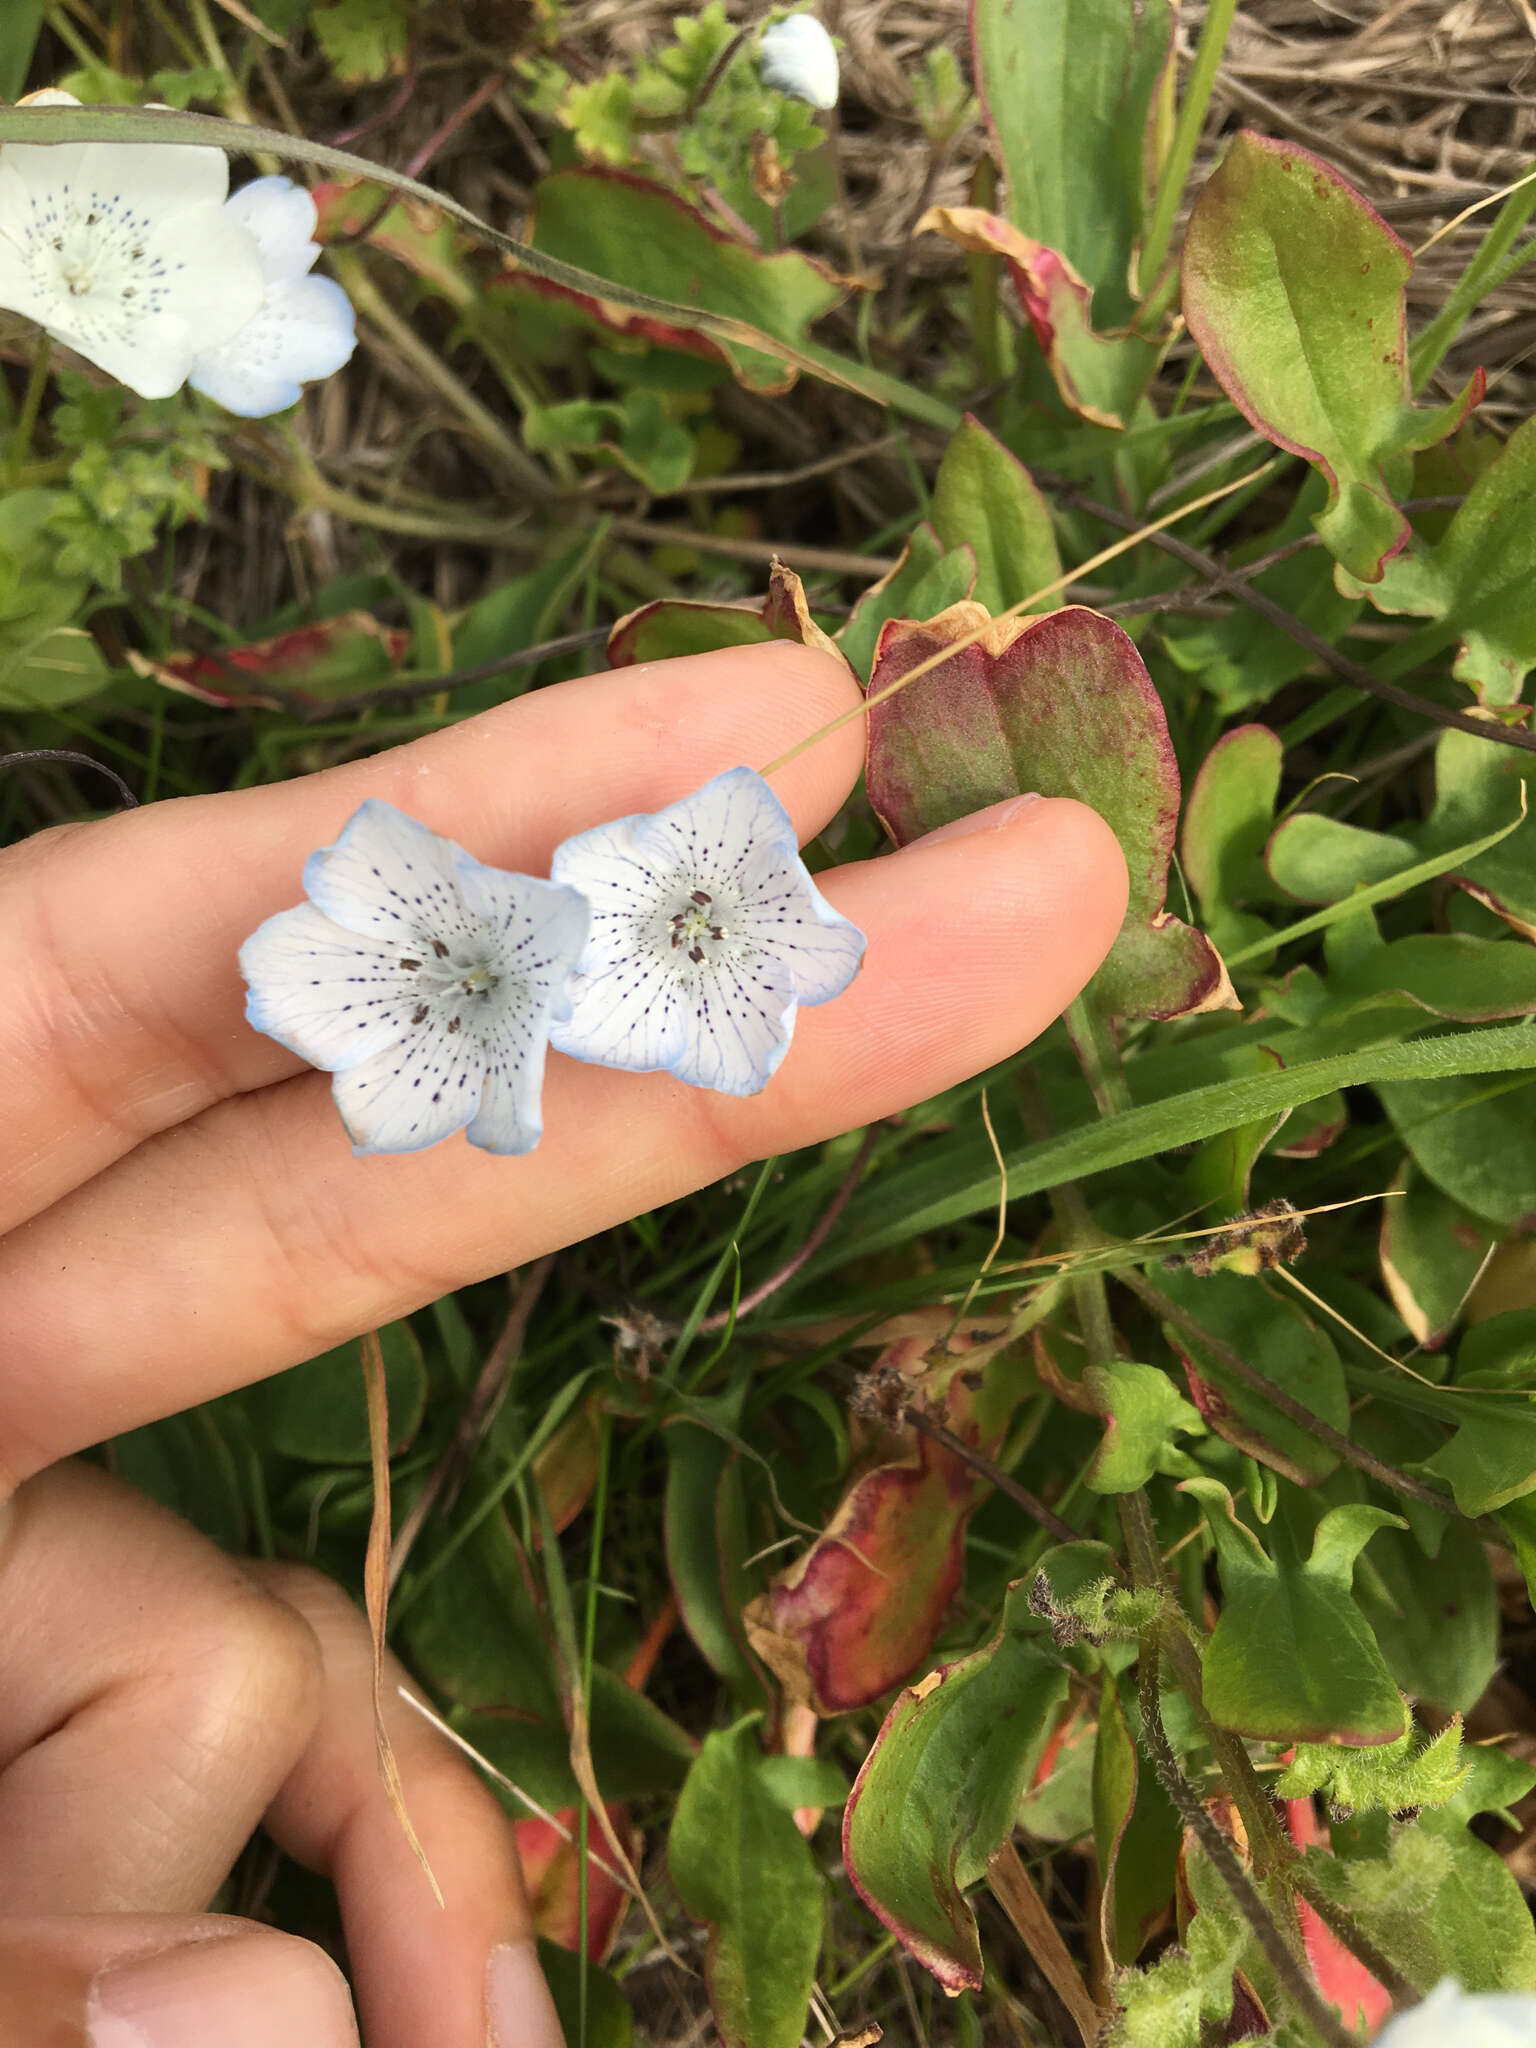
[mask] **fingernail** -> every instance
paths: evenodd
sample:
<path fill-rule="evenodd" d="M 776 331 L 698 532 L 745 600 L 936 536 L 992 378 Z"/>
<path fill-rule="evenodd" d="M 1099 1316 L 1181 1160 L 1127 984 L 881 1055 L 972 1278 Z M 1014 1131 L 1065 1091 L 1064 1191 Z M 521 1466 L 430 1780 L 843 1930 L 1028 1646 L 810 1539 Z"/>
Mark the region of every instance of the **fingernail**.
<path fill-rule="evenodd" d="M 490 2048 L 566 2048 L 563 2032 L 533 1941 L 529 1940 L 501 1945 L 491 1951 L 487 1966 L 486 1993 Z"/>
<path fill-rule="evenodd" d="M 338 1969 L 321 1950 L 308 1943 L 265 1933 L 224 1936 L 186 1944 L 104 1970 L 93 1983 L 86 2014 L 86 2039 L 93 2048 L 256 2048 L 356 2048 L 357 2036 L 349 1994 Z"/>
<path fill-rule="evenodd" d="M 1001 829 L 1009 824 L 1028 807 L 1044 800 L 1038 793 L 1025 793 L 999 802 L 961 818 L 949 822 L 910 842 L 911 846 L 931 845 L 980 832 Z"/>

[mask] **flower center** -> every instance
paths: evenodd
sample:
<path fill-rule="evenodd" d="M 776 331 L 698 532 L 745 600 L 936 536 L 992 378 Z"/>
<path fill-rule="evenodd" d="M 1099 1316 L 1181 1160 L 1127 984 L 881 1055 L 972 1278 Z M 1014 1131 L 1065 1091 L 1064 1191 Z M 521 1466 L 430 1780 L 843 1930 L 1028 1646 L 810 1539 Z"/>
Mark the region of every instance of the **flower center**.
<path fill-rule="evenodd" d="M 724 942 L 725 933 L 711 895 L 701 889 L 694 889 L 683 906 L 672 915 L 669 921 L 671 947 L 675 950 L 686 949 L 687 957 L 696 964 L 701 964 L 710 956 L 706 946 L 707 941 Z"/>

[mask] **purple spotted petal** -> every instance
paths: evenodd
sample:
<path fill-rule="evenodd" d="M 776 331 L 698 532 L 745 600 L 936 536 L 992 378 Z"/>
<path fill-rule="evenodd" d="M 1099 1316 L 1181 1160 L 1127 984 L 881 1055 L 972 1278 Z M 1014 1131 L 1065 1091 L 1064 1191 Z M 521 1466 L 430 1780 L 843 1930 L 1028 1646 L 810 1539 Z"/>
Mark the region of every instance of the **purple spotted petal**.
<path fill-rule="evenodd" d="M 688 1083 L 743 1097 L 762 1089 L 789 1048 L 798 1004 L 828 1001 L 849 984 L 863 959 L 864 937 L 823 899 L 799 858 L 791 820 L 760 775 L 743 767 L 722 775 L 691 796 L 659 813 L 626 818 L 578 835 L 556 850 L 551 875 L 581 891 L 591 905 L 591 936 L 572 980 L 572 1015 L 552 1028 L 551 1042 L 574 1057 L 633 1070 L 661 1069 Z"/>

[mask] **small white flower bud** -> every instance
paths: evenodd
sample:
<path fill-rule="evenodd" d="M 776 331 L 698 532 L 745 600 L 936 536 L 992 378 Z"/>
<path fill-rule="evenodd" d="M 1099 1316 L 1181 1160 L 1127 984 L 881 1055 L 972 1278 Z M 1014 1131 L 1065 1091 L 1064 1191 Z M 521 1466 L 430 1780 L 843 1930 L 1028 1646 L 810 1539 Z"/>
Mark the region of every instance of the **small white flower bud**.
<path fill-rule="evenodd" d="M 839 65 L 835 45 L 821 22 L 811 13 L 798 13 L 776 22 L 763 32 L 760 43 L 760 76 L 765 86 L 802 99 L 822 111 L 835 107 L 839 94 Z"/>

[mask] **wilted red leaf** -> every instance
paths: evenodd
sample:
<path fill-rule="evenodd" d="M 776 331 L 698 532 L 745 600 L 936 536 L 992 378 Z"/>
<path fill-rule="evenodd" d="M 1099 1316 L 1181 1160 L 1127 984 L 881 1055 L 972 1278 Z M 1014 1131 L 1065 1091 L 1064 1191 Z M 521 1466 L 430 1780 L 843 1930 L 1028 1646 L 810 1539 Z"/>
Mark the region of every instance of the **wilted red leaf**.
<path fill-rule="evenodd" d="M 927 1654 L 963 1574 L 963 1529 L 989 1488 L 963 1459 L 915 1432 L 898 1426 L 880 1442 L 888 1455 L 852 1483 L 823 1534 L 750 1611 L 752 1643 L 791 1693 L 802 1691 L 822 1715 L 851 1711 L 896 1686 Z M 974 1345 L 957 1337 L 954 1355 L 927 1360 L 917 1339 L 891 1346 L 874 1369 L 898 1374 L 907 1387 L 901 1399 L 922 1399 L 950 1428 L 986 1454 L 999 1445 L 1019 1394 L 1017 1359 L 1006 1355 L 1007 1338 Z"/>
<path fill-rule="evenodd" d="M 776 560 L 771 569 L 768 592 L 759 605 L 732 605 L 680 599 L 655 599 L 621 617 L 611 629 L 607 646 L 608 665 L 615 667 L 776 639 L 818 648 L 846 660 L 834 641 L 812 619 L 799 576 Z"/>
<path fill-rule="evenodd" d="M 173 654 L 161 663 L 131 652 L 127 657 L 137 673 L 155 679 L 167 687 L 220 708 L 318 709 L 332 698 L 388 681 L 410 647 L 410 634 L 404 629 L 386 628 L 368 613 L 352 611 L 266 639 L 222 650 L 217 655 Z"/>

